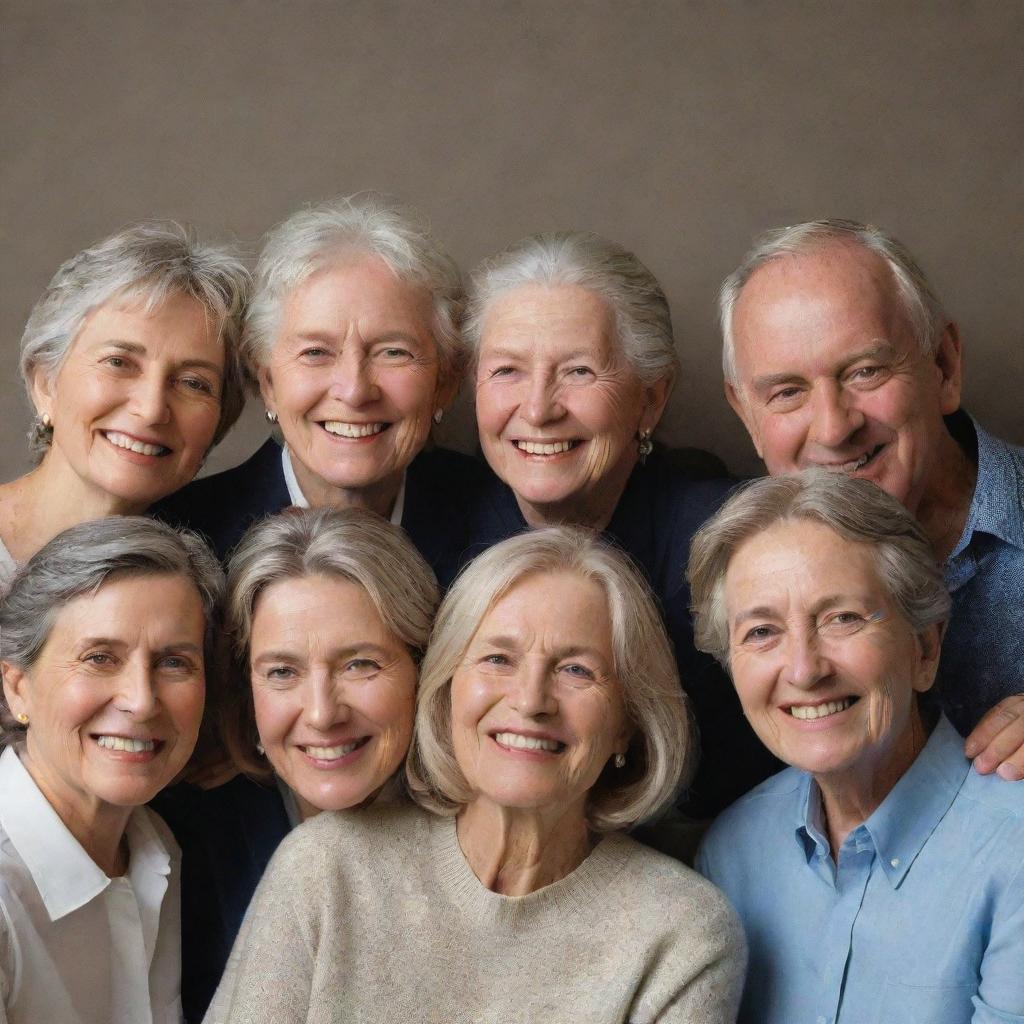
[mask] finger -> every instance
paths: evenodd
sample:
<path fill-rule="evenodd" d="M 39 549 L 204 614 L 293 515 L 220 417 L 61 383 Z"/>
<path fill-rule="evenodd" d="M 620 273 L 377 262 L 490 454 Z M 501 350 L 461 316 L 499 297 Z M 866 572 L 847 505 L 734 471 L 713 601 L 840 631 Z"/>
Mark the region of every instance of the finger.
<path fill-rule="evenodd" d="M 1024 694 L 1018 694 L 1002 700 L 983 716 L 965 742 L 965 756 L 972 759 L 982 752 L 1009 724 L 1024 716 Z"/>
<path fill-rule="evenodd" d="M 999 770 L 1002 777 L 1015 779 L 1021 777 L 1016 773 L 1024 769 L 1024 699 L 1017 697 L 1001 703 L 988 714 L 984 722 L 986 730 L 982 738 L 987 738 L 987 742 L 975 747 L 974 766 L 979 773 L 984 774 Z M 977 729 L 967 742 L 979 739 Z"/>

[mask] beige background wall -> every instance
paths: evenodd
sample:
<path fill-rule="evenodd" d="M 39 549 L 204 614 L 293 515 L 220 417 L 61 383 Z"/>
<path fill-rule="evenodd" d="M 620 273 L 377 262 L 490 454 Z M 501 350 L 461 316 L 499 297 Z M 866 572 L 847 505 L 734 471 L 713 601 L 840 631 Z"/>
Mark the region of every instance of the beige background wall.
<path fill-rule="evenodd" d="M 132 219 L 158 215 L 192 221 L 208 234 L 238 238 L 252 250 L 265 229 L 303 202 L 367 188 L 385 189 L 421 207 L 465 267 L 527 232 L 560 226 L 595 229 L 634 248 L 667 286 L 686 372 L 664 425 L 666 440 L 710 447 L 739 471 L 757 469 L 746 440 L 722 399 L 713 311 L 715 289 L 759 229 L 816 216 L 839 215 L 876 221 L 902 237 L 916 252 L 963 328 L 967 349 L 967 405 L 996 432 L 1024 444 L 1024 210 L 1024 4 L 1023 0 L 828 2 L 565 0 L 288 0 L 112 0 L 87 3 L 9 0 L 3 2 L 0 199 L 0 479 L 22 472 L 28 412 L 15 371 L 23 320 L 59 262 Z M 210 460 L 215 468 L 239 461 L 263 436 L 257 409 Z M 449 428 L 448 443 L 473 444 L 467 410 Z"/>

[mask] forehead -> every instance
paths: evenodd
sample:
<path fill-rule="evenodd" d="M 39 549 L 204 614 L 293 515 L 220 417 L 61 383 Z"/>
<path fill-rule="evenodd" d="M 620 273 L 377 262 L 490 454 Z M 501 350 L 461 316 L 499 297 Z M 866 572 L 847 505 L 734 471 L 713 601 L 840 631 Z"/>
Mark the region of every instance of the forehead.
<path fill-rule="evenodd" d="M 900 350 L 913 342 L 890 268 L 879 255 L 851 244 L 827 244 L 800 255 L 779 257 L 758 268 L 743 287 L 736 301 L 732 323 L 737 363 L 741 375 L 817 369 L 827 369 L 862 350 L 884 344 Z"/>
<path fill-rule="evenodd" d="M 113 341 L 123 341 L 141 345 L 148 350 L 160 348 L 188 350 L 178 353 L 184 356 L 191 354 L 198 358 L 215 358 L 222 360 L 222 346 L 214 318 L 199 300 L 182 292 L 174 291 L 153 305 L 147 296 L 116 296 L 91 311 L 84 320 L 75 342 L 76 346 L 86 346 Z"/>
<path fill-rule="evenodd" d="M 498 296 L 489 306 L 483 321 L 481 344 L 484 351 L 497 347 L 537 348 L 546 351 L 556 351 L 568 346 L 587 347 L 608 350 L 614 346 L 614 316 L 608 304 L 593 291 L 574 285 L 554 285 L 530 284 L 514 288 Z"/>
<path fill-rule="evenodd" d="M 276 634 L 284 632 L 334 638 L 373 633 L 376 638 L 387 631 L 376 607 L 364 587 L 354 581 L 332 576 L 317 575 L 278 580 L 261 591 L 257 599 L 252 623 L 252 643 L 256 645 Z"/>

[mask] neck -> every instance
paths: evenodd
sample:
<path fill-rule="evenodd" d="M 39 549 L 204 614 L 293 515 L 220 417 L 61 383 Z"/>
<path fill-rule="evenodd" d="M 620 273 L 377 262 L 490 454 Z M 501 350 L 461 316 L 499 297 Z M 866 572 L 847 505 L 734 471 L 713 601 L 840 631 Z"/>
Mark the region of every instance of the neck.
<path fill-rule="evenodd" d="M 80 793 L 71 794 L 55 780 L 50 778 L 45 770 L 31 755 L 31 729 L 29 741 L 20 753 L 22 763 L 42 793 L 68 830 L 98 867 L 110 878 L 126 875 L 128 868 L 128 854 L 125 836 L 128 821 L 134 808 L 116 806 L 92 797 L 85 797 Z"/>
<path fill-rule="evenodd" d="M 575 805 L 556 814 L 505 808 L 479 798 L 460 812 L 457 822 L 458 839 L 469 866 L 483 885 L 494 892 L 510 896 L 526 895 L 566 877 L 582 863 L 593 847 L 581 805 Z"/>
<path fill-rule="evenodd" d="M 828 834 L 833 856 L 837 861 L 841 846 L 849 834 L 870 817 L 909 768 L 926 745 L 929 733 L 922 718 L 915 699 L 908 721 L 902 732 L 873 757 L 864 757 L 851 769 L 835 775 L 814 775 L 821 793 Z"/>
<path fill-rule="evenodd" d="M 51 450 L 39 466 L 24 476 L 0 487 L 0 533 L 14 560 L 25 561 L 60 532 L 79 523 L 112 515 L 136 514 L 145 510 L 146 504 L 125 500 L 88 484 Z"/>
<path fill-rule="evenodd" d="M 349 508 L 358 507 L 366 508 L 388 519 L 391 515 L 404 477 L 404 470 L 362 488 L 350 488 L 334 487 L 307 469 L 304 464 L 290 453 L 292 465 L 303 495 L 311 507 Z"/>
<path fill-rule="evenodd" d="M 977 480 L 977 467 L 965 451 L 947 431 L 943 430 L 940 451 L 930 473 L 930 482 L 914 512 L 933 546 L 940 561 L 944 561 L 952 551 L 963 532 Z"/>

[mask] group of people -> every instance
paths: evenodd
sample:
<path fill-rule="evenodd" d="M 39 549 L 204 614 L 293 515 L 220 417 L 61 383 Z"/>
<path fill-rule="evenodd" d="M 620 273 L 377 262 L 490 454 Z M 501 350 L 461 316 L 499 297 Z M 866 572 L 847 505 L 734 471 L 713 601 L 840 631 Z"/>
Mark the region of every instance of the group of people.
<path fill-rule="evenodd" d="M 0 488 L 0 729 L 0 1021 L 33 1022 L 537 1021 L 702 1022 L 1024 1022 L 1024 667 L 1024 450 L 991 436 L 960 408 L 961 338 L 908 251 L 878 228 L 836 219 L 784 228 L 761 237 L 720 290 L 725 390 L 771 476 L 737 485 L 714 455 L 654 443 L 679 367 L 668 302 L 655 276 L 624 247 L 583 231 L 532 235 L 483 262 L 468 282 L 413 211 L 369 193 L 300 210 L 268 234 L 252 276 L 234 253 L 169 224 L 136 224 L 65 262 L 31 315 L 21 344 L 37 467 Z M 273 435 L 242 466 L 189 483 L 241 412 L 247 387 L 259 391 Z M 474 384 L 481 459 L 436 447 L 430 437 L 467 379 Z M 712 820 L 691 870 L 677 839 Z"/>

